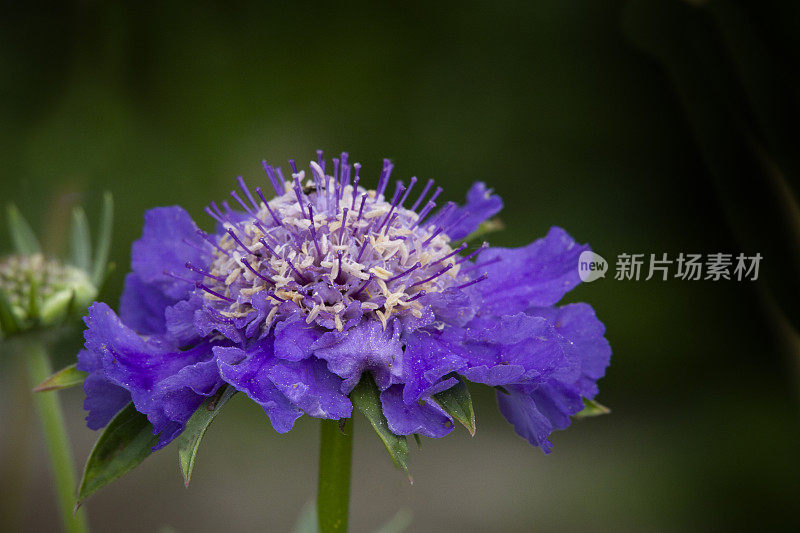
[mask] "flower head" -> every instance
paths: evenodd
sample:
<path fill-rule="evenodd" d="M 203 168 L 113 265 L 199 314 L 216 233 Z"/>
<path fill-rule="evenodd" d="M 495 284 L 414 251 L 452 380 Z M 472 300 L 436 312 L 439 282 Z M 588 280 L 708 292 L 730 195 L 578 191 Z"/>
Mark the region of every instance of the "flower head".
<path fill-rule="evenodd" d="M 287 432 L 301 414 L 339 420 L 352 415 L 351 392 L 364 377 L 374 380 L 389 428 L 397 435 L 420 434 L 441 438 L 453 429 L 453 414 L 436 398 L 465 379 L 499 388 L 500 409 L 523 437 L 549 452 L 549 432 L 568 426 L 570 417 L 583 409 L 583 398 L 593 398 L 611 355 L 603 327 L 587 304 L 552 307 L 579 282 L 576 259 L 587 247 L 576 244 L 563 230 L 554 227 L 545 238 L 517 250 L 459 243 L 502 208 L 502 201 L 481 183 L 473 185 L 463 206 L 438 200 L 443 190 L 430 181 L 389 182 L 393 164 L 385 159 L 375 190 L 363 187 L 358 163 L 351 165 L 345 152 L 330 165 L 320 155 L 303 171 L 290 161 L 291 179 L 285 179 L 281 169 L 265 164 L 265 170 L 276 196 L 268 200 L 261 188 L 249 189 L 240 177 L 231 202 L 211 203 L 205 210 L 215 223 L 214 232 L 201 231 L 181 207 L 156 208 L 146 213 L 142 238 L 133 245 L 132 262 L 118 316 L 104 303 L 93 304 L 86 319 L 86 348 L 79 356 L 79 368 L 91 373 L 84 384 L 89 427 L 101 428 L 130 401 L 148 417 L 162 447 L 176 437 L 199 405 L 226 383 L 261 405 L 277 431 Z"/>
<path fill-rule="evenodd" d="M 105 275 L 112 211 L 111 196 L 105 197 L 103 223 L 98 241 L 98 252 L 92 261 L 89 242 L 88 227 L 83 209 L 77 208 L 73 211 L 72 232 L 70 243 L 73 252 L 67 261 L 44 255 L 33 231 L 17 209 L 11 205 L 8 211 L 8 223 L 17 253 L 0 258 L 0 334 L 2 338 L 32 330 L 56 326 L 68 319 L 80 317 L 95 298 Z"/>

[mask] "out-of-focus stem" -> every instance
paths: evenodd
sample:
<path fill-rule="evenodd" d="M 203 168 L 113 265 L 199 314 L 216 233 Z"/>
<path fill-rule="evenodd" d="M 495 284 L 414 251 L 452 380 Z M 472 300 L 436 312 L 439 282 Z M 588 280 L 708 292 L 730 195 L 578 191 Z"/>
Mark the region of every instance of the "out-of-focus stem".
<path fill-rule="evenodd" d="M 75 473 L 72 461 L 72 454 L 62 410 L 56 393 L 52 392 L 35 393 L 35 405 L 40 418 L 51 465 L 60 514 L 64 530 L 69 533 L 87 533 L 88 529 L 84 512 L 80 510 L 73 514 L 75 499 L 74 493 L 77 486 Z M 41 342 L 29 341 L 22 355 L 26 362 L 31 383 L 35 386 L 50 376 L 52 372 L 50 363 L 46 349 Z"/>

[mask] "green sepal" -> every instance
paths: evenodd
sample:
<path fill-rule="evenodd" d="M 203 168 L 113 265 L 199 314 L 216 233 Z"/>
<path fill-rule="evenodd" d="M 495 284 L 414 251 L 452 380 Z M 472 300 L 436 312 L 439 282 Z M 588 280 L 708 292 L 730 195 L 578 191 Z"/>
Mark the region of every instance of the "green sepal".
<path fill-rule="evenodd" d="M 583 418 L 603 415 L 611 413 L 611 409 L 595 401 L 584 398 L 583 400 L 584 404 L 584 409 L 573 416 L 576 418 Z"/>
<path fill-rule="evenodd" d="M 40 288 L 37 279 L 31 274 L 28 279 L 29 287 L 28 304 L 27 315 L 28 319 L 34 322 L 40 318 L 40 314 L 41 308 L 39 304 Z"/>
<path fill-rule="evenodd" d="M 111 243 L 114 207 L 113 198 L 110 192 L 105 192 L 103 198 L 103 203 L 101 216 L 98 228 L 98 236 L 95 248 L 95 253 L 91 276 L 92 281 L 96 287 L 100 288 L 109 272 L 110 265 L 107 266 Z"/>
<path fill-rule="evenodd" d="M 4 290 L 0 289 L 0 331 L 3 337 L 7 337 L 20 331 L 21 326 L 6 295 Z"/>
<path fill-rule="evenodd" d="M 365 372 L 359 383 L 350 394 L 350 399 L 355 407 L 367 418 L 377 435 L 383 443 L 395 466 L 405 472 L 410 482 L 414 483 L 408 469 L 408 462 L 409 448 L 405 436 L 398 436 L 389 429 L 388 423 L 383 413 L 378 389 L 370 373 Z"/>
<path fill-rule="evenodd" d="M 418 449 L 422 450 L 422 443 L 420 435 L 418 433 L 414 433 L 413 436 L 417 445 Z"/>
<path fill-rule="evenodd" d="M 88 221 L 84 210 L 80 207 L 75 207 L 72 212 L 69 243 L 70 253 L 70 263 L 81 270 L 88 273 L 91 266 L 91 242 Z"/>
<path fill-rule="evenodd" d="M 460 376 L 455 376 L 459 383 L 448 389 L 432 396 L 440 406 L 451 416 L 463 425 L 469 432 L 471 436 L 475 436 L 476 428 L 475 415 L 470 393 L 466 383 Z"/>
<path fill-rule="evenodd" d="M 67 389 L 75 386 L 82 385 L 89 373 L 76 369 L 76 362 L 51 375 L 51 376 L 34 388 L 34 392 L 43 392 Z"/>
<path fill-rule="evenodd" d="M 158 436 L 153 434 L 153 428 L 145 415 L 137 411 L 132 402 L 114 417 L 97 440 L 88 458 L 79 487 L 76 509 L 91 495 L 137 466 L 152 453 L 152 448 L 158 441 Z"/>
<path fill-rule="evenodd" d="M 217 414 L 232 396 L 236 393 L 236 389 L 232 387 L 221 387 L 214 395 L 206 400 L 195 412 L 187 422 L 184 430 L 177 439 L 179 463 L 184 478 L 185 486 L 189 485 L 198 449 L 206 431 Z"/>
<path fill-rule="evenodd" d="M 42 252 L 39 243 L 34 231 L 15 205 L 12 204 L 7 207 L 7 217 L 9 229 L 14 247 L 17 253 L 21 255 L 34 255 Z"/>

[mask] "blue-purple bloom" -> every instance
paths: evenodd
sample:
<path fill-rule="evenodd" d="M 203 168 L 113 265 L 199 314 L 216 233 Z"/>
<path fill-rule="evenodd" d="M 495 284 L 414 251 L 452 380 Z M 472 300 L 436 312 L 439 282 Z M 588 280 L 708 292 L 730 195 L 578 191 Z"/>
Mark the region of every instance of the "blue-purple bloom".
<path fill-rule="evenodd" d="M 360 186 L 360 164 L 349 164 L 346 152 L 327 166 L 321 155 L 305 171 L 291 163 L 291 179 L 286 180 L 280 168 L 263 165 L 277 196 L 268 201 L 260 187 L 251 191 L 239 177 L 240 190 L 231 193 L 233 205 L 212 203 L 205 210 L 217 223 L 212 233 L 201 231 L 182 207 L 163 207 L 146 212 L 142 238 L 132 246 L 132 272 L 127 275 L 118 316 L 105 303 L 94 303 L 86 317 L 85 348 L 79 355 L 79 368 L 90 373 L 84 384 L 89 428 L 100 429 L 130 401 L 149 419 L 162 447 L 179 435 L 193 412 L 226 383 L 261 405 L 277 432 L 288 432 L 301 414 L 330 419 L 349 418 L 353 409 L 348 395 L 367 371 L 375 381 L 390 429 L 398 435 L 421 434 L 438 439 L 453 430 L 453 420 L 433 396 L 456 385 L 459 377 L 498 388 L 500 410 L 522 437 L 549 453 L 551 431 L 569 426 L 570 418 L 598 393 L 596 382 L 603 375 L 611 357 L 603 326 L 588 304 L 554 305 L 579 282 L 577 257 L 589 247 L 577 244 L 563 229 L 553 227 L 544 238 L 518 249 L 456 245 L 502 208 L 502 200 L 482 183 L 472 185 L 465 206 L 440 202 L 441 188 L 412 180 L 389 187 L 392 164 L 385 159 L 375 191 Z"/>

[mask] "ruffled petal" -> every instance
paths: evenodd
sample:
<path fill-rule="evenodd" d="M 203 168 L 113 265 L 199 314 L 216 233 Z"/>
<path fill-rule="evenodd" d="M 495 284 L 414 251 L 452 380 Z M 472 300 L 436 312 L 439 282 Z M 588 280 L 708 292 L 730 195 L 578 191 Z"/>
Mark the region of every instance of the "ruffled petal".
<path fill-rule="evenodd" d="M 381 392 L 380 397 L 383 409 L 383 413 L 387 420 L 390 430 L 397 435 L 421 434 L 433 438 L 442 438 L 451 432 L 454 426 L 452 418 L 437 404 L 433 400 L 413 402 L 409 404 L 403 401 L 403 387 L 399 385 L 394 385 Z"/>
<path fill-rule="evenodd" d="M 108 381 L 101 373 L 93 373 L 88 375 L 84 381 L 83 386 L 86 396 L 83 406 L 88 413 L 86 418 L 87 426 L 91 429 L 96 430 L 106 426 L 116 414 L 131 402 L 131 395 L 129 391 Z"/>
<path fill-rule="evenodd" d="M 119 388 L 127 390 L 137 410 L 147 415 L 155 433 L 161 437 L 157 448 L 165 445 L 181 432 L 187 420 L 205 398 L 215 392 L 221 382 L 217 369 L 208 363 L 212 356 L 211 346 L 203 344 L 186 351 L 177 351 L 170 345 L 155 337 L 146 340 L 125 325 L 107 305 L 98 302 L 90 308 L 85 321 L 88 328 L 85 332 L 87 354 L 81 356 L 81 368 L 92 368 L 93 378 L 85 388 L 93 425 L 99 427 L 110 420 L 109 413 L 121 406 L 123 395 Z M 100 397 L 113 390 L 113 404 L 104 403 Z"/>
<path fill-rule="evenodd" d="M 525 247 L 513 249 L 503 248 L 490 248 L 480 254 L 475 273 L 488 273 L 488 278 L 480 283 L 475 284 L 473 289 L 483 297 L 483 304 L 481 312 L 489 314 L 510 314 L 523 311 L 533 306 L 541 307 L 553 305 L 561 299 L 564 294 L 580 283 L 577 266 L 580 253 L 589 249 L 588 245 L 579 245 L 561 228 L 553 227 L 545 238 L 536 241 Z"/>
<path fill-rule="evenodd" d="M 311 416 L 317 418 L 338 419 L 351 417 L 352 412 L 352 405 L 348 397 L 341 392 L 342 379 L 328 370 L 325 362 L 316 358 L 312 358 L 297 362 L 276 361 L 267 372 L 268 377 L 282 393 L 295 405 Z"/>
<path fill-rule="evenodd" d="M 538 446 L 546 453 L 550 453 L 552 445 L 548 438 L 553 430 L 562 430 L 569 426 L 571 421 L 570 416 L 579 412 L 584 407 L 580 394 L 574 389 L 557 382 L 555 383 L 545 383 L 533 386 L 515 386 L 507 387 L 508 394 L 501 392 L 497 394 L 500 411 L 513 426 L 518 434 L 527 440 L 533 445 Z"/>
<path fill-rule="evenodd" d="M 468 360 L 467 350 L 462 343 L 465 332 L 457 328 L 445 328 L 441 331 L 437 330 L 429 331 L 420 329 L 407 337 L 406 344 L 406 350 L 403 356 L 403 376 L 405 383 L 403 392 L 404 402 L 411 404 L 416 403 L 419 399 L 430 396 L 455 384 L 454 380 L 447 382 L 442 379 L 452 372 L 461 373 L 466 369 Z"/>
<path fill-rule="evenodd" d="M 146 284 L 153 284 L 165 294 L 176 301 L 184 298 L 194 289 L 192 285 L 169 276 L 165 272 L 170 272 L 192 281 L 200 280 L 200 275 L 185 268 L 186 261 L 202 266 L 210 257 L 210 253 L 200 251 L 206 246 L 204 242 L 197 234 L 197 227 L 187 212 L 179 206 L 154 208 L 144 214 L 144 226 L 141 238 L 132 244 L 132 259 L 131 264 L 133 272 Z"/>
<path fill-rule="evenodd" d="M 325 333 L 312 346 L 315 355 L 319 358 L 326 360 L 331 371 L 343 378 L 342 390 L 346 395 L 357 385 L 363 372 L 370 370 L 378 386 L 382 391 L 391 385 L 393 377 L 393 364 L 402 361 L 403 356 L 402 345 L 399 339 L 400 329 L 395 327 L 393 322 L 384 330 L 380 322 L 373 320 L 367 320 L 345 332 L 336 331 Z M 402 369 L 402 362 L 397 370 Z"/>
<path fill-rule="evenodd" d="M 436 320 L 444 322 L 451 325 L 462 327 L 468 322 L 473 319 L 479 307 L 479 302 L 473 292 L 466 291 L 449 288 L 441 292 L 434 292 L 422 298 L 420 302 L 424 305 L 429 306 L 434 315 Z"/>
<path fill-rule="evenodd" d="M 238 390 L 246 394 L 263 408 L 269 418 L 274 429 L 280 433 L 286 433 L 293 427 L 294 421 L 302 415 L 302 411 L 289 400 L 275 385 L 269 377 L 268 373 L 274 360 L 272 343 L 271 339 L 266 339 L 250 350 L 246 351 L 236 347 L 215 347 L 214 351 L 222 378 Z"/>
<path fill-rule="evenodd" d="M 165 322 L 165 310 L 176 302 L 175 298 L 166 295 L 158 285 L 145 283 L 134 273 L 129 273 L 125 279 L 124 288 L 120 300 L 120 311 L 119 315 L 124 324 L 146 335 L 164 334 L 167 330 Z"/>
<path fill-rule="evenodd" d="M 590 305 L 583 303 L 576 303 L 557 308 L 531 308 L 528 313 L 546 318 L 554 325 L 555 331 L 568 340 L 572 346 L 572 351 L 577 360 L 580 370 L 580 375 L 574 380 L 582 396 L 591 399 L 598 393 L 596 381 L 603 377 L 610 362 L 611 350 L 609 343 L 604 337 L 605 327 L 597 318 L 594 311 Z M 561 380 L 569 382 L 569 377 L 565 377 Z"/>
<path fill-rule="evenodd" d="M 502 199 L 497 195 L 492 194 L 492 190 L 487 188 L 485 183 L 476 181 L 467 193 L 467 201 L 465 205 L 454 210 L 453 212 L 443 224 L 452 223 L 452 227 L 448 228 L 447 233 L 450 238 L 454 240 L 462 239 L 477 230 L 481 223 L 498 213 L 503 207 Z"/>
<path fill-rule="evenodd" d="M 541 382 L 556 374 L 577 379 L 579 366 L 569 355 L 570 346 L 568 341 L 556 332 L 554 326 L 545 318 L 519 313 L 514 315 L 496 316 L 483 316 L 471 322 L 464 343 L 468 356 L 468 368 L 461 373 L 469 380 L 493 386 L 523 383 Z"/>
<path fill-rule="evenodd" d="M 164 312 L 166 331 L 170 339 L 174 341 L 178 346 L 184 346 L 198 342 L 201 338 L 195 324 L 195 313 L 204 306 L 204 298 L 199 294 L 194 294 L 185 300 L 182 300 L 171 306 L 166 308 Z"/>
<path fill-rule="evenodd" d="M 275 355 L 280 358 L 292 361 L 299 361 L 308 357 L 313 353 L 312 344 L 320 338 L 323 333 L 315 326 L 306 322 L 304 315 L 298 313 L 285 320 L 280 322 L 276 325 L 274 334 L 275 338 Z"/>

